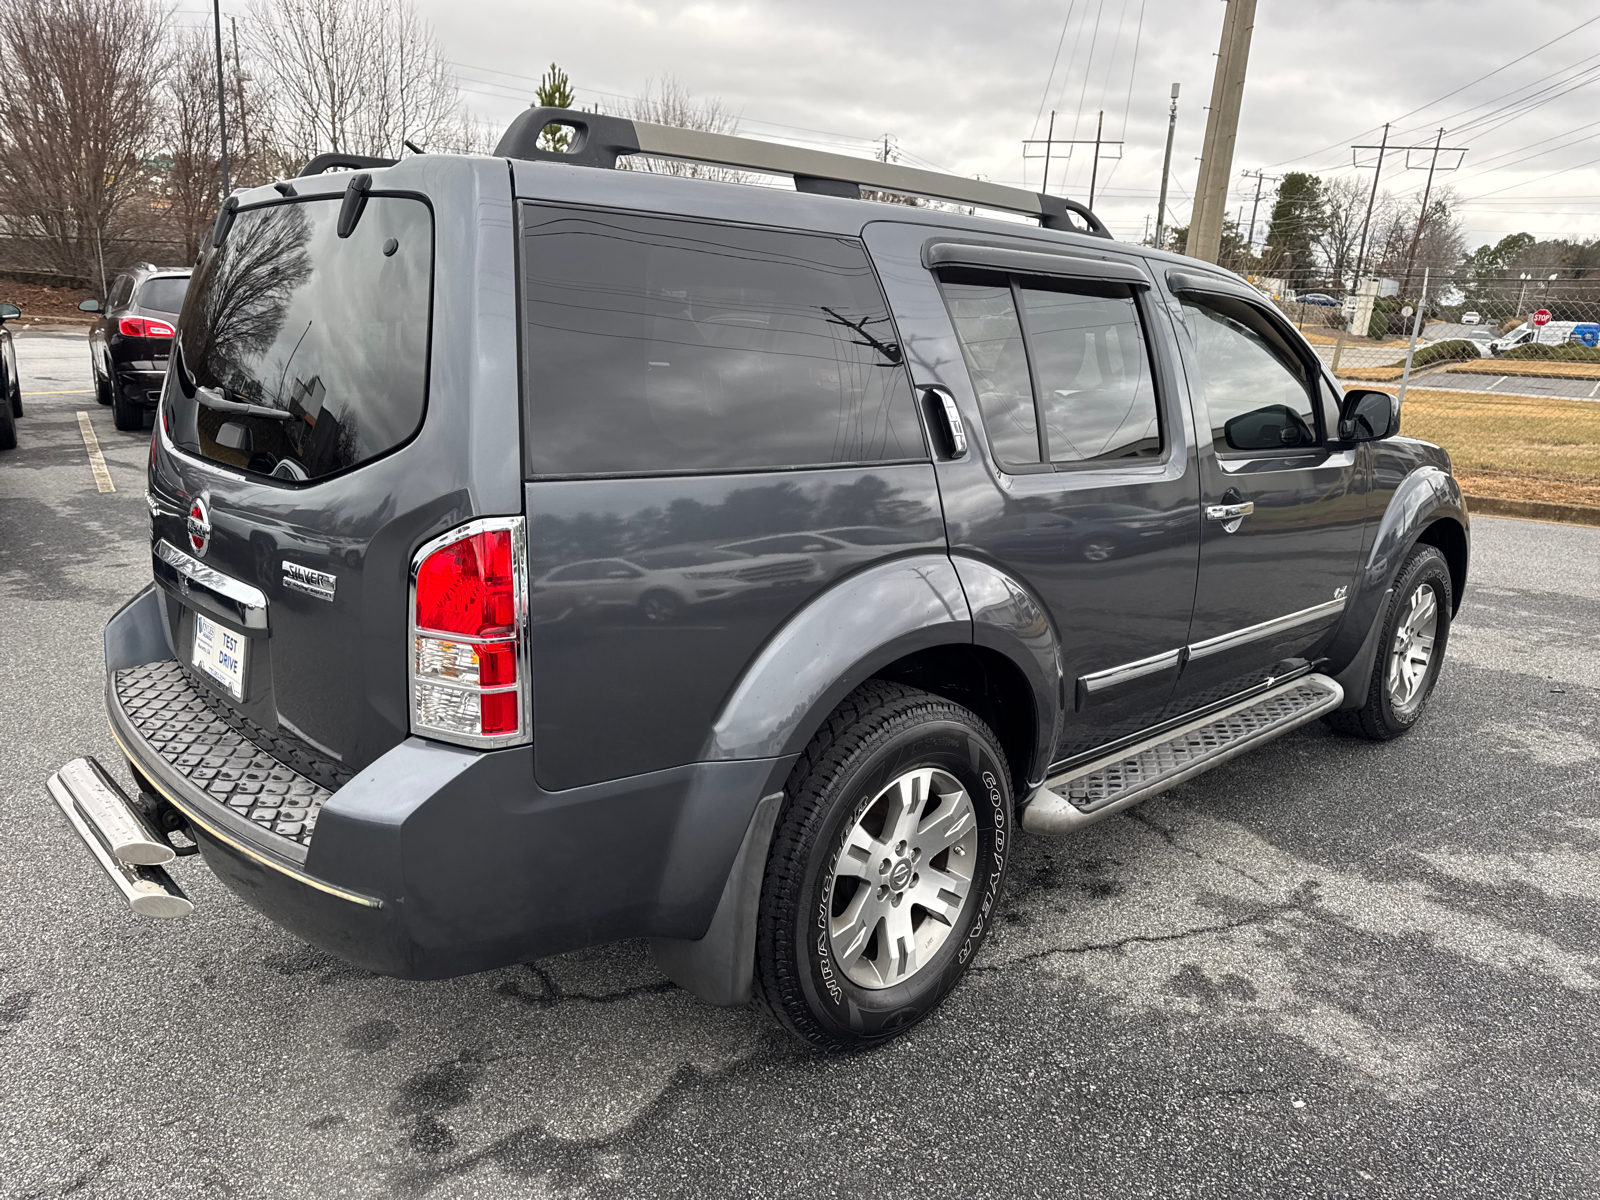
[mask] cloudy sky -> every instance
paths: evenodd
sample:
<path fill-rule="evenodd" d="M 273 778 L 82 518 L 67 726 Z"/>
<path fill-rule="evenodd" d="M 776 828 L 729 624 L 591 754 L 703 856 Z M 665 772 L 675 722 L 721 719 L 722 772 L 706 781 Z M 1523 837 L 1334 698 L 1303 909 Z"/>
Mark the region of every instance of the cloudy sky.
<path fill-rule="evenodd" d="M 1105 137 L 1125 145 L 1104 151 L 1096 207 L 1120 237 L 1141 237 L 1156 204 L 1171 82 L 1182 84 L 1169 204 L 1180 223 L 1187 223 L 1224 7 L 1220 0 L 920 0 L 916 3 L 842 0 L 766 4 L 755 0 L 541 2 L 537 0 L 417 0 L 456 67 L 470 107 L 484 119 L 503 125 L 526 103 L 542 67 L 553 59 L 571 74 L 580 105 L 637 95 L 650 79 L 670 74 L 697 96 L 716 97 L 741 117 L 741 132 L 867 154 L 889 134 L 907 162 L 1039 187 L 1041 163 L 1022 159 L 1023 139 L 1043 136 L 1053 107 L 1058 137 L 1093 138 L 1097 112 L 1105 111 Z M 1230 211 L 1248 213 L 1255 186 L 1241 170 L 1349 172 L 1352 142 L 1378 142 L 1384 121 L 1396 122 L 1392 141 L 1429 144 L 1442 124 L 1445 146 L 1465 146 L 1458 170 L 1439 176 L 1459 193 L 1470 246 L 1514 230 L 1593 238 L 1600 230 L 1600 113 L 1600 5 L 1518 0 L 1259 0 L 1234 167 Z M 1428 154 L 1387 157 L 1382 186 L 1402 194 L 1422 188 Z M 1051 189 L 1086 198 L 1092 152 L 1080 146 L 1065 167 L 1052 166 Z"/>

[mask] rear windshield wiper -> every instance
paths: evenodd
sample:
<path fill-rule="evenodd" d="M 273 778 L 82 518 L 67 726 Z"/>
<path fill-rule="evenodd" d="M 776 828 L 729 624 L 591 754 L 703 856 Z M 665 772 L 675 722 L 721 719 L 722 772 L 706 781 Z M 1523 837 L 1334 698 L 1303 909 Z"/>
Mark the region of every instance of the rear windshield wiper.
<path fill-rule="evenodd" d="M 197 385 L 196 392 L 202 403 L 215 410 L 284 421 L 294 420 L 294 415 L 287 411 L 230 399 L 212 389 Z"/>

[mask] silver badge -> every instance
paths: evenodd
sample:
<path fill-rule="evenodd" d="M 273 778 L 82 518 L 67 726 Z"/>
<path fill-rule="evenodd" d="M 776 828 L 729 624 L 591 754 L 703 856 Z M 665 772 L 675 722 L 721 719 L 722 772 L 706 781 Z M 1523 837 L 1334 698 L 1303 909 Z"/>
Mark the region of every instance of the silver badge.
<path fill-rule="evenodd" d="M 335 595 L 337 581 L 335 576 L 284 560 L 282 567 L 282 582 L 285 587 L 325 601 L 332 601 Z"/>

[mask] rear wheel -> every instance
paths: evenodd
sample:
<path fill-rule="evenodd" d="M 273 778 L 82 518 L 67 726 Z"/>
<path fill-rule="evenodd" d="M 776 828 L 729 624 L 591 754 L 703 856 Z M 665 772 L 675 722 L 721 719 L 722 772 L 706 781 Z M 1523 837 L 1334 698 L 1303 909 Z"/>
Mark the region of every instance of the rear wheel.
<path fill-rule="evenodd" d="M 654 591 L 644 596 L 640 602 L 643 613 L 648 620 L 655 623 L 667 623 L 677 618 L 683 607 L 683 602 L 677 595 L 666 591 Z"/>
<path fill-rule="evenodd" d="M 8 344 L 6 350 L 7 361 L 5 365 L 6 382 L 9 389 L 9 399 L 13 418 L 21 418 L 24 414 L 20 384 L 20 375 L 15 356 L 14 344 Z"/>
<path fill-rule="evenodd" d="M 0 407 L 0 450 L 7 450 L 15 448 L 17 444 L 15 417 L 10 403 L 2 403 Z"/>
<path fill-rule="evenodd" d="M 121 388 L 114 388 L 111 403 L 114 424 L 117 429 L 123 431 L 142 431 L 144 418 L 144 407 L 141 403 L 128 399 Z"/>
<path fill-rule="evenodd" d="M 113 392 L 110 380 L 101 374 L 97 360 L 92 357 L 92 367 L 96 400 L 100 405 L 109 406 L 113 401 Z"/>
<path fill-rule="evenodd" d="M 991 926 L 1004 878 L 1010 843 L 1011 794 L 1006 763 L 993 732 L 971 712 L 945 699 L 899 685 L 873 682 L 847 697 L 808 746 L 790 779 L 786 808 L 775 831 L 762 893 L 757 939 L 756 990 L 759 1000 L 783 1026 L 812 1045 L 836 1049 L 864 1048 L 888 1040 L 934 1010 L 964 974 Z"/>
<path fill-rule="evenodd" d="M 1378 651 L 1364 702 L 1358 707 L 1338 711 L 1324 718 L 1329 725 L 1341 732 L 1374 740 L 1388 740 L 1406 733 L 1420 718 L 1438 678 L 1448 637 L 1452 610 L 1452 588 L 1448 565 L 1442 553 L 1434 547 L 1422 544 L 1414 549 L 1402 567 L 1388 606 L 1379 618 L 1383 623 Z"/>

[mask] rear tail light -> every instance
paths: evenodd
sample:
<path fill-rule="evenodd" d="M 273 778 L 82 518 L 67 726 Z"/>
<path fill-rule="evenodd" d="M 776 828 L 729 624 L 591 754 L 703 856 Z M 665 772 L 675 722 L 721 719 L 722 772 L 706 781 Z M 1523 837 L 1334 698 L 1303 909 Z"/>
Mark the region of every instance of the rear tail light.
<path fill-rule="evenodd" d="M 522 517 L 475 520 L 427 544 L 414 557 L 411 570 L 410 677 L 411 729 L 415 734 L 471 746 L 501 746 L 528 741 L 531 692 L 524 638 L 527 604 L 525 535 Z"/>
<path fill-rule="evenodd" d="M 119 319 L 119 330 L 122 335 L 132 337 L 146 337 L 169 338 L 174 336 L 175 330 L 170 324 L 157 320 L 135 317 L 124 317 Z"/>

